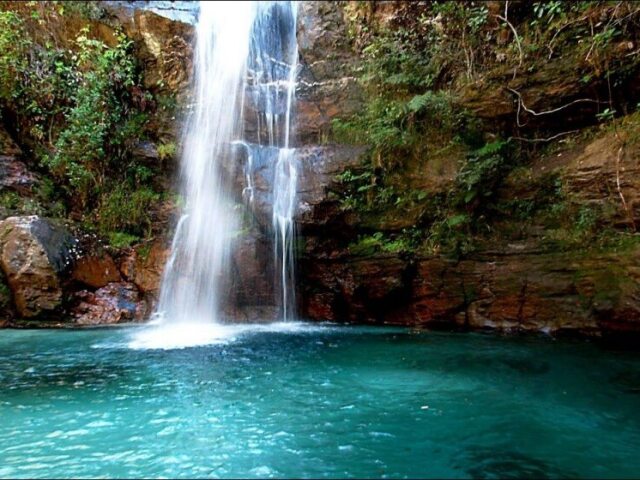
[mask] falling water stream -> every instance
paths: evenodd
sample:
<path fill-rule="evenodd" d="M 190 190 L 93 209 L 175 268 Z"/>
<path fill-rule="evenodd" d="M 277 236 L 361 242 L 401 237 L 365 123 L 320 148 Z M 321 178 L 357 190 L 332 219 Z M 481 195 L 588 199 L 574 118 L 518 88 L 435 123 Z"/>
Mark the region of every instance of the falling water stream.
<path fill-rule="evenodd" d="M 295 286 L 293 246 L 294 230 L 293 219 L 296 201 L 297 167 L 295 152 L 291 147 L 293 109 L 297 60 L 296 23 L 297 6 L 295 2 L 260 2 L 258 9 L 258 14 L 251 40 L 251 49 L 249 59 L 249 80 L 258 131 L 258 145 L 248 145 L 250 158 L 257 148 L 278 152 L 271 157 L 274 161 L 272 191 L 272 221 L 274 253 L 276 276 L 275 280 L 277 296 L 275 302 L 280 308 L 280 316 L 284 321 L 291 320 L 295 313 Z M 253 182 L 249 171 L 249 182 Z"/>
<path fill-rule="evenodd" d="M 229 283 L 231 254 L 234 240 L 241 228 L 233 190 L 234 146 L 239 143 L 247 147 L 245 200 L 250 204 L 253 198 L 252 157 L 258 149 L 275 150 L 271 198 L 276 297 L 273 302 L 280 309 L 279 318 L 285 321 L 293 319 L 295 309 L 293 249 L 293 218 L 295 203 L 297 169 L 294 150 L 290 148 L 297 54 L 295 35 L 297 6 L 293 2 L 201 2 L 197 25 L 194 64 L 193 109 L 189 116 L 184 133 L 181 167 L 181 193 L 185 201 L 185 206 L 176 228 L 169 258 L 164 271 L 154 330 L 145 333 L 153 337 L 152 343 L 174 342 L 179 334 L 178 346 L 202 343 L 206 338 L 220 334 L 222 298 Z M 255 112 L 259 136 L 251 143 L 243 139 L 246 104 Z"/>

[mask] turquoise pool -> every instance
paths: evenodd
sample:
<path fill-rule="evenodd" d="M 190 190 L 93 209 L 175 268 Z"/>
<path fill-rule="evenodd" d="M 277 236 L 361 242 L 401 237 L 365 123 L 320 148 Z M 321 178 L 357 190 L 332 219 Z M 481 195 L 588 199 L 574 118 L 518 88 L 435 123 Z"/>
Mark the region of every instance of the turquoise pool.
<path fill-rule="evenodd" d="M 480 334 L 417 333 L 402 329 L 295 325 L 291 328 L 243 329 L 205 346 L 172 350 L 132 348 L 132 338 L 140 327 L 86 330 L 0 330 L 0 477 L 484 477 L 637 477 L 640 473 L 640 354 L 606 350 L 590 342 L 492 336 Z"/>

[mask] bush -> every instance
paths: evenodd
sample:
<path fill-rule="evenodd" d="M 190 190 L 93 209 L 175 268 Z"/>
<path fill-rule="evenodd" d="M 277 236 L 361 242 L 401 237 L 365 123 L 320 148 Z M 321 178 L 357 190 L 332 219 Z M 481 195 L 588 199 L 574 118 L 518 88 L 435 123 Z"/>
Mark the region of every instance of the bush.
<path fill-rule="evenodd" d="M 151 213 L 154 203 L 160 199 L 159 195 L 149 188 L 145 187 L 132 191 L 125 186 L 115 186 L 111 192 L 104 195 L 97 213 L 98 230 L 104 234 L 115 231 L 122 231 L 132 235 L 141 236 L 145 235 L 150 227 L 153 219 Z"/>
<path fill-rule="evenodd" d="M 107 172 L 115 167 L 116 162 L 126 156 L 126 139 L 131 135 L 131 117 L 126 107 L 130 100 L 130 88 L 136 84 L 135 67 L 132 57 L 128 54 L 133 43 L 122 34 L 118 34 L 118 43 L 114 48 L 110 48 L 101 41 L 90 39 L 86 36 L 88 30 L 83 30 L 83 34 L 78 37 L 77 42 L 79 49 L 73 68 L 81 77 L 77 90 L 73 96 L 74 105 L 66 114 L 66 128 L 61 132 L 55 145 L 55 154 L 45 160 L 54 176 L 66 184 L 69 194 L 78 198 L 82 207 L 86 207 L 92 203 L 92 195 L 101 192 L 107 178 Z"/>

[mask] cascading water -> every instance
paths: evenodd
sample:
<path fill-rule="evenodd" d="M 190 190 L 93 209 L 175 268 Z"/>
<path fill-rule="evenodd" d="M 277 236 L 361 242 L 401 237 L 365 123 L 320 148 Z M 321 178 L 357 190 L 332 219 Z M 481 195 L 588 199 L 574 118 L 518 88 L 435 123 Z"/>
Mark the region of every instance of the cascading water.
<path fill-rule="evenodd" d="M 272 222 L 276 294 L 275 302 L 280 308 L 280 315 L 284 321 L 291 320 L 295 315 L 295 304 L 294 225 L 293 218 L 295 211 L 298 168 L 294 149 L 290 148 L 297 62 L 296 21 L 297 7 L 295 2 L 265 2 L 260 4 L 264 11 L 258 17 L 254 34 L 252 38 L 249 66 L 250 89 L 255 110 L 258 129 L 258 146 L 248 146 L 248 184 L 253 184 L 251 176 L 252 160 L 256 150 L 261 149 L 278 153 L 269 157 L 274 161 L 272 191 Z"/>
<path fill-rule="evenodd" d="M 216 2 L 201 2 L 196 30 L 197 40 L 194 62 L 195 74 L 193 96 L 194 106 L 186 125 L 183 141 L 181 172 L 181 192 L 185 201 L 184 211 L 176 227 L 169 260 L 165 268 L 155 324 L 159 327 L 137 343 L 182 346 L 206 342 L 220 330 L 214 327 L 221 322 L 221 301 L 230 275 L 229 267 L 233 241 L 240 227 L 233 191 L 233 167 L 229 167 L 229 160 L 234 158 L 234 145 L 241 144 L 247 147 L 245 199 L 250 205 L 253 200 L 252 157 L 261 149 L 278 152 L 274 162 L 271 198 L 274 259 L 276 274 L 276 303 L 284 320 L 292 319 L 295 311 L 293 248 L 293 226 L 297 172 L 294 150 L 290 148 L 297 54 L 295 37 L 297 8 L 294 2 Z M 257 145 L 243 140 L 243 112 L 248 101 L 257 115 L 258 132 Z"/>

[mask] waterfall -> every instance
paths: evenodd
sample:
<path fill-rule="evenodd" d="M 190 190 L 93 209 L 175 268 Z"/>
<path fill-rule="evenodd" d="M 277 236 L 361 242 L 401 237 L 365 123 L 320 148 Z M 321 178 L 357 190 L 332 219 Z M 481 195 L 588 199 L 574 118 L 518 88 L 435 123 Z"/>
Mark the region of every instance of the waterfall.
<path fill-rule="evenodd" d="M 273 170 L 272 197 L 272 225 L 274 256 L 276 296 L 275 303 L 279 306 L 281 318 L 286 321 L 294 318 L 296 302 L 295 296 L 294 231 L 293 217 L 295 212 L 298 168 L 295 152 L 291 147 L 292 119 L 297 61 L 296 22 L 297 6 L 295 2 L 265 2 L 260 4 L 264 13 L 258 17 L 252 41 L 249 65 L 250 88 L 258 126 L 258 148 L 278 153 L 270 156 L 275 162 Z M 249 146 L 248 167 L 250 172 L 256 148 Z M 249 186 L 253 194 L 252 178 L 249 172 Z"/>
<path fill-rule="evenodd" d="M 236 157 L 233 145 L 245 145 L 249 152 L 245 167 L 245 188 L 241 195 L 250 206 L 253 201 L 252 151 L 267 149 L 279 152 L 273 163 L 272 201 L 272 226 L 276 296 L 274 303 L 279 306 L 281 319 L 291 319 L 295 314 L 293 239 L 297 167 L 294 151 L 290 146 L 292 135 L 291 127 L 297 62 L 296 25 L 297 8 L 294 2 L 216 2 L 201 2 L 196 29 L 196 44 L 194 61 L 193 108 L 187 120 L 182 143 L 180 179 L 184 208 L 176 227 L 169 258 L 164 271 L 155 323 L 160 326 L 193 327 L 193 335 L 199 335 L 204 327 L 223 323 L 221 304 L 227 292 L 230 273 L 230 259 L 234 240 L 241 227 L 233 181 Z M 250 142 L 244 139 L 245 110 L 250 103 L 258 126 L 258 137 Z"/>

